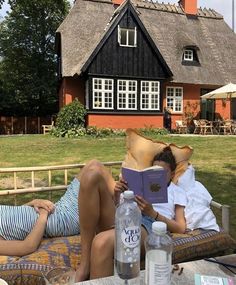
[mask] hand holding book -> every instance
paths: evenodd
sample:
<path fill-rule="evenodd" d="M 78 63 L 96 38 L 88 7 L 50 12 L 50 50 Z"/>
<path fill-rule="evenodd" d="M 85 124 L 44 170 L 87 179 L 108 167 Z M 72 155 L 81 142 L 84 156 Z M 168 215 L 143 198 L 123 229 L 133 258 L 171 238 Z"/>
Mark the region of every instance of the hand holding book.
<path fill-rule="evenodd" d="M 122 167 L 122 176 L 124 180 L 128 182 L 128 188 L 133 191 L 137 195 L 142 196 L 147 202 L 152 203 L 168 203 L 166 170 L 157 165 L 141 170 L 131 169 L 133 168 Z"/>

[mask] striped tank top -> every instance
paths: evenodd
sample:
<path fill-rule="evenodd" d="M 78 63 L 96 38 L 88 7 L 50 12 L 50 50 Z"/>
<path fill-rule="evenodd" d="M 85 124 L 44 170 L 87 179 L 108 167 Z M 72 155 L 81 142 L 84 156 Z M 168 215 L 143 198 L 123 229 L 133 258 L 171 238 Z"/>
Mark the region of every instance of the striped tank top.
<path fill-rule="evenodd" d="M 80 185 L 78 178 L 74 178 L 70 185 L 67 187 L 67 191 L 65 193 L 55 205 L 55 209 L 53 213 L 48 216 L 47 226 L 46 227 L 44 237 L 51 237 L 64 236 L 75 235 L 80 233 L 79 222 L 78 196 Z M 10 206 L 0 205 L 0 236 L 7 240 L 24 240 L 31 231 L 38 217 L 38 215 L 35 211 L 33 207 L 28 206 L 24 205 L 20 206 Z"/>

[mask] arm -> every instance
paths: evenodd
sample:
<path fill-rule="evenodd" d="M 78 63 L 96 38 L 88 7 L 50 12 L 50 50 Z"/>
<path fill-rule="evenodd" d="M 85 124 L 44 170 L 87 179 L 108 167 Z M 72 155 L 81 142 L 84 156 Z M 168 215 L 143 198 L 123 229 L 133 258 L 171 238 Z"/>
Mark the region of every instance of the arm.
<path fill-rule="evenodd" d="M 120 201 L 120 194 L 126 190 L 128 190 L 127 182 L 121 178 L 120 177 L 119 181 L 116 182 L 114 189 L 114 201 L 115 205 L 118 205 Z"/>
<path fill-rule="evenodd" d="M 42 239 L 45 229 L 47 222 L 48 212 L 44 209 L 40 209 L 39 212 L 39 216 L 32 230 L 25 239 L 25 240 L 21 241 L 17 240 L 0 240 L 0 255 L 19 256 L 21 256 L 29 254 L 35 251 L 38 247 Z"/>
<path fill-rule="evenodd" d="M 179 205 L 175 205 L 175 219 L 173 220 L 165 217 L 154 210 L 151 204 L 150 204 L 144 199 L 140 196 L 136 196 L 136 201 L 139 207 L 143 214 L 144 214 L 151 217 L 157 221 L 161 221 L 166 223 L 167 227 L 170 232 L 180 233 L 184 233 L 186 229 L 186 223 L 184 215 L 184 209 L 185 207 Z"/>
<path fill-rule="evenodd" d="M 176 205 L 175 208 L 175 218 L 174 220 L 166 218 L 166 217 L 154 211 L 156 215 L 154 218 L 156 218 L 157 221 L 161 221 L 166 223 L 167 225 L 167 227 L 170 232 L 179 233 L 184 233 L 186 229 L 186 223 L 184 215 L 184 209 L 185 207 L 178 205 Z M 157 215 L 157 219 L 156 217 Z"/>
<path fill-rule="evenodd" d="M 33 207 L 34 207 L 35 210 L 38 214 L 39 212 L 39 208 L 42 208 L 49 212 L 47 213 L 52 213 L 54 211 L 55 207 L 54 203 L 50 202 L 52 201 L 41 199 L 35 199 L 25 204 L 26 205 Z"/>

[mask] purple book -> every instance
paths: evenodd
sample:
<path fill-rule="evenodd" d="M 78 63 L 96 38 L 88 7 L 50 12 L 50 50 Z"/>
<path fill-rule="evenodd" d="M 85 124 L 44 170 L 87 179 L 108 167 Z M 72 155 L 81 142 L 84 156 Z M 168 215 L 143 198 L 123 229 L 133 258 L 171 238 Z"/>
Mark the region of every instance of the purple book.
<path fill-rule="evenodd" d="M 126 167 L 122 167 L 122 176 L 125 181 L 127 181 L 129 189 L 133 191 L 135 195 L 141 196 L 150 203 L 168 203 L 167 186 L 167 174 L 165 169 L 161 167 L 156 165 L 142 170 L 138 170 Z"/>

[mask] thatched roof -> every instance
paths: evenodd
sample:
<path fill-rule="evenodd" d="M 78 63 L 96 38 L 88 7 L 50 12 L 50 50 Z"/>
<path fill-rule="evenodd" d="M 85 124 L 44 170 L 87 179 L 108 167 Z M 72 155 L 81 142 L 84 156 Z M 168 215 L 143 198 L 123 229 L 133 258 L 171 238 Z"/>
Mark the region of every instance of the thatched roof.
<path fill-rule="evenodd" d="M 223 85 L 229 82 L 236 82 L 236 35 L 224 21 L 222 16 L 215 11 L 210 9 L 198 9 L 197 18 L 189 17 L 184 13 L 181 7 L 175 5 L 154 3 L 142 1 L 133 0 L 132 3 L 138 15 L 169 67 L 173 74 L 173 82 L 214 85 Z M 116 11 L 111 0 L 77 0 L 70 12 L 57 31 L 61 37 L 62 76 L 72 76 L 81 74 L 81 69 L 88 59 L 113 22 L 113 20 L 122 9 L 126 2 Z M 182 65 L 182 58 L 183 48 L 187 46 L 196 46 L 198 49 L 198 55 L 201 66 L 190 66 Z"/>

